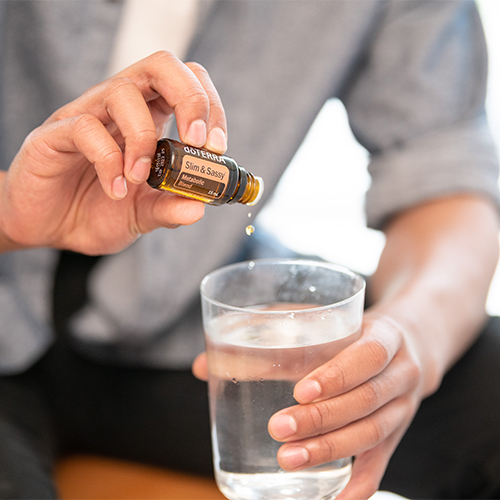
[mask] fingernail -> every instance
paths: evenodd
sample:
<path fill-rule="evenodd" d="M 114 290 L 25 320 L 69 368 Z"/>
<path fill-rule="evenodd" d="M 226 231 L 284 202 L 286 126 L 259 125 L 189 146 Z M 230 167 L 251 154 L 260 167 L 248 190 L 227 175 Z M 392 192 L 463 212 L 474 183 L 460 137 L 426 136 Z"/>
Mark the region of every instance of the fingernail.
<path fill-rule="evenodd" d="M 302 447 L 295 446 L 285 448 L 280 454 L 280 462 L 288 469 L 295 469 L 304 465 L 309 461 L 309 454 L 308 450 Z"/>
<path fill-rule="evenodd" d="M 269 424 L 272 435 L 279 439 L 285 439 L 293 435 L 297 430 L 297 424 L 294 418 L 289 415 L 285 414 L 277 414 L 272 417 Z"/>
<path fill-rule="evenodd" d="M 203 120 L 199 119 L 193 122 L 190 126 L 187 133 L 185 138 L 187 143 L 191 145 L 196 147 L 200 147 L 204 145 L 206 141 L 206 135 L 207 133 L 206 128 L 206 124 Z"/>
<path fill-rule="evenodd" d="M 112 191 L 114 196 L 118 199 L 122 199 L 126 196 L 127 192 L 127 187 L 126 180 L 123 175 L 120 175 L 115 178 L 112 184 Z"/>
<path fill-rule="evenodd" d="M 149 176 L 152 161 L 151 158 L 143 157 L 136 161 L 136 162 L 132 167 L 129 173 L 130 179 L 136 182 L 140 183 L 147 180 Z"/>
<path fill-rule="evenodd" d="M 298 383 L 295 387 L 294 392 L 294 396 L 297 401 L 303 404 L 311 402 L 317 399 L 321 394 L 321 388 L 320 384 L 316 381 L 311 379 L 307 379 Z"/>
<path fill-rule="evenodd" d="M 223 153 L 227 150 L 227 141 L 226 136 L 224 132 L 220 127 L 216 127 L 209 132 L 206 144 L 208 149 L 216 152 Z"/>

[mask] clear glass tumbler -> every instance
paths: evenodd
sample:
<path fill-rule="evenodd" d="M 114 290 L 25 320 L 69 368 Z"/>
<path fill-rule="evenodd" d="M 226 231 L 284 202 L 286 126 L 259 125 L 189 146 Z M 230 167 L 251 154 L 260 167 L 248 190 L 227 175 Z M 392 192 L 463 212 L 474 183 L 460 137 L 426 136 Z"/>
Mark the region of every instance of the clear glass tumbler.
<path fill-rule="evenodd" d="M 280 468 L 276 456 L 281 443 L 272 439 L 267 429 L 269 419 L 278 410 L 297 404 L 293 397 L 294 385 L 303 377 L 332 358 L 359 337 L 362 323 L 365 283 L 362 277 L 343 267 L 319 261 L 279 259 L 262 259 L 230 265 L 208 274 L 201 283 L 201 291 L 209 376 L 209 391 L 215 475 L 220 490 L 230 500 L 324 500 L 336 497 L 349 481 L 351 470 L 351 456 L 346 458 L 297 472 L 288 472 Z"/>

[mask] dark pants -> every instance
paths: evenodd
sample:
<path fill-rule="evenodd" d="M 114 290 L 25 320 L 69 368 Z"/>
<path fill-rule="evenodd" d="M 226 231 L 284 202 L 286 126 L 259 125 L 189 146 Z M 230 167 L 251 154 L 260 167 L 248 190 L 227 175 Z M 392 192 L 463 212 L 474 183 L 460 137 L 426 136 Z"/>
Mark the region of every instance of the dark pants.
<path fill-rule="evenodd" d="M 33 368 L 20 376 L 0 377 L 0 499 L 35 499 L 56 498 L 56 492 L 51 478 L 53 461 L 64 452 L 83 452 L 112 456 L 205 474 L 212 474 L 208 408 L 205 383 L 196 380 L 189 372 L 105 366 L 86 359 L 72 351 L 64 334 L 60 334 L 55 345 Z M 425 400 L 392 459 L 381 487 L 412 499 L 467 498 L 500 498 L 500 318 L 492 318 L 475 344 L 447 375 L 437 393 Z M 68 289 L 84 281 L 88 270 L 81 261 L 77 268 L 83 273 L 80 280 L 76 278 L 75 267 L 64 285 L 61 276 L 66 276 L 65 265 L 73 266 L 74 262 L 62 260 L 55 295 L 58 310 L 65 313 L 55 318 L 59 331 L 66 318 L 85 298 L 84 289 Z M 72 303 L 64 302 L 72 296 Z"/>
<path fill-rule="evenodd" d="M 51 479 L 51 469 L 54 458 L 63 452 L 78 451 L 113 456 L 208 474 L 212 472 L 206 391 L 205 384 L 194 379 L 190 373 L 102 366 L 85 359 L 74 353 L 60 341 L 35 367 L 25 374 L 0 378 L 0 498 L 19 499 L 55 498 L 56 494 Z M 500 498 L 500 318 L 493 318 L 478 341 L 446 377 L 437 393 L 424 401 L 414 421 L 394 455 L 381 487 L 411 498 Z"/>
<path fill-rule="evenodd" d="M 24 375 L 0 378 L 0 499 L 34 499 L 57 498 L 51 477 L 53 460 L 62 453 L 81 452 L 112 456 L 206 474 L 212 474 L 208 408 L 206 384 L 195 379 L 190 372 L 153 370 L 103 366 L 84 359 L 70 350 L 66 344 L 58 343 L 41 362 Z"/>
<path fill-rule="evenodd" d="M 427 498 L 436 499 L 440 498 L 453 499 L 469 498 L 480 499 L 500 499 L 500 317 L 490 319 L 479 339 L 466 354 L 446 375 L 439 390 L 423 402 L 412 424 L 392 458 L 381 487 L 397 492 L 412 499 Z"/>

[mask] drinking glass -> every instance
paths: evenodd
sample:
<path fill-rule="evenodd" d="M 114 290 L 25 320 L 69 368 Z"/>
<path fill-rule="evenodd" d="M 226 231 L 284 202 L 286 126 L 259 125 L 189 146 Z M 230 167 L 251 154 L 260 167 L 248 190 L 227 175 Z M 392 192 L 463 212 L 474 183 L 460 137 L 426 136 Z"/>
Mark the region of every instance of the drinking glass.
<path fill-rule="evenodd" d="M 294 385 L 307 374 L 328 361 L 359 337 L 361 329 L 365 284 L 361 276 L 341 266 L 313 260 L 262 259 L 233 264 L 214 271 L 204 278 L 201 285 L 203 320 L 208 361 L 208 377 L 215 476 L 219 489 L 229 500 L 324 500 L 336 497 L 349 481 L 351 470 L 351 456 L 296 472 L 285 471 L 279 467 L 276 456 L 281 443 L 272 439 L 267 428 L 270 417 L 279 410 L 297 404 L 293 396 Z"/>

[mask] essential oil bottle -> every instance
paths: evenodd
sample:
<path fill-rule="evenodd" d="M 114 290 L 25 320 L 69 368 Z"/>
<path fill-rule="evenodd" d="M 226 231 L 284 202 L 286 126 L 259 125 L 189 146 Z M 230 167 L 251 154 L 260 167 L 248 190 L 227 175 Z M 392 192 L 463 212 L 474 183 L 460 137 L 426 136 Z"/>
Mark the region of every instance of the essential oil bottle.
<path fill-rule="evenodd" d="M 165 138 L 158 141 L 156 152 L 152 162 L 148 183 L 151 187 L 167 191 L 212 205 L 217 205 L 239 203 L 251 206 L 255 205 L 261 198 L 264 188 L 263 178 L 254 175 L 240 166 L 230 157 L 213 153 L 205 149 L 193 147 L 174 140 Z"/>

